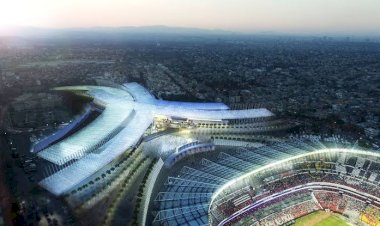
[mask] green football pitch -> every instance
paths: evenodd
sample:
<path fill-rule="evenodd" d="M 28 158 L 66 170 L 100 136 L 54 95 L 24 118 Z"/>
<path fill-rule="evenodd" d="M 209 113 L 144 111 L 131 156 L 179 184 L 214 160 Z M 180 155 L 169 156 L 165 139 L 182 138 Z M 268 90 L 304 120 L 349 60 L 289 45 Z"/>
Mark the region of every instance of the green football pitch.
<path fill-rule="evenodd" d="M 350 226 L 350 224 L 349 224 L 337 214 L 332 213 L 328 213 L 324 211 L 319 211 L 315 212 L 300 218 L 296 220 L 296 222 L 292 225 L 295 226 Z"/>

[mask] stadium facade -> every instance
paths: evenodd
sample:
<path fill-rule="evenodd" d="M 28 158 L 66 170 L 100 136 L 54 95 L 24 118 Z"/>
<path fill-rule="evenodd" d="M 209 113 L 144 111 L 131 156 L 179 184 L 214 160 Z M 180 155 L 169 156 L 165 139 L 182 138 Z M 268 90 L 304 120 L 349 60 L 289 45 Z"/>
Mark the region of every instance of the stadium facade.
<path fill-rule="evenodd" d="M 128 83 L 119 87 L 77 86 L 55 88 L 61 91 L 68 91 L 92 98 L 92 103 L 66 127 L 32 145 L 32 151 L 54 165 L 39 184 L 53 194 L 64 197 L 71 207 L 83 210 L 95 208 L 96 204 L 112 196 L 116 190 L 120 193 L 114 200 L 114 206 L 137 186 L 135 182 L 139 176 L 144 176 L 139 188 L 132 224 L 148 225 L 283 225 L 292 223 L 298 218 L 319 210 L 328 210 L 342 214 L 354 224 L 366 223 L 372 225 L 380 222 L 380 195 L 378 188 L 380 181 L 380 156 L 378 152 L 360 148 L 336 137 L 323 138 L 319 136 L 308 136 L 280 138 L 271 136 L 271 132 L 284 130 L 289 127 L 266 109 L 233 110 L 221 103 L 193 103 L 159 100 L 138 83 Z M 92 108 L 102 112 L 98 117 L 78 131 L 67 137 L 68 131 L 78 127 L 88 115 Z M 105 206 L 106 218 L 103 223 L 107 225 L 111 224 L 115 215 L 114 207 Z"/>
<path fill-rule="evenodd" d="M 61 87 L 55 90 L 71 91 L 93 98 L 93 103 L 100 106 L 104 109 L 100 116 L 80 131 L 38 152 L 38 156 L 60 166 L 75 160 L 75 162 L 53 174 L 40 182 L 42 186 L 57 196 L 70 191 L 125 152 L 138 145 L 147 129 L 151 126 L 156 116 L 167 118 L 174 118 L 186 120 L 190 120 L 194 122 L 222 122 L 225 120 L 248 119 L 270 117 L 274 115 L 266 109 L 229 110 L 227 106 L 221 103 L 196 103 L 174 102 L 158 100 L 143 87 L 136 83 L 128 83 L 118 88 L 87 86 Z M 41 146 L 38 142 L 34 147 Z"/>

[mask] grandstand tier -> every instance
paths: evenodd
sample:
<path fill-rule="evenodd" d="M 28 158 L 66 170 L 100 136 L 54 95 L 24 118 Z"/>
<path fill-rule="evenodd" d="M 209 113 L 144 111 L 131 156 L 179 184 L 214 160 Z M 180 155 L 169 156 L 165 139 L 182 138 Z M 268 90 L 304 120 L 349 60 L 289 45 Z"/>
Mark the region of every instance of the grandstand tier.
<path fill-rule="evenodd" d="M 337 148 L 335 144 L 309 139 L 258 147 L 245 147 L 226 152 L 221 152 L 218 156 L 211 159 L 203 159 L 199 164 L 184 167 L 177 175 L 169 178 L 155 199 L 154 206 L 157 214 L 153 221 L 153 225 L 202 225 L 197 221 L 201 219 L 207 219 L 207 223 L 214 225 L 244 225 L 248 224 L 259 225 L 280 225 L 317 210 L 324 209 L 340 213 L 357 220 L 361 210 L 360 206 L 365 206 L 367 202 L 378 203 L 380 194 L 377 188 L 380 178 L 371 181 L 367 180 L 380 169 L 380 157 L 378 153 L 353 149 L 342 144 Z M 358 176 L 352 173 L 357 166 L 363 171 Z M 329 202 L 320 199 L 320 192 L 333 195 L 325 195 Z M 209 207 L 207 211 L 199 211 L 205 206 Z M 292 207 L 284 211 L 280 211 L 286 206 Z M 296 200 L 294 196 L 302 198 Z"/>
<path fill-rule="evenodd" d="M 278 122 L 268 122 L 262 119 L 272 118 L 273 114 L 266 109 L 231 110 L 223 103 L 188 103 L 157 100 L 148 90 L 136 83 L 128 83 L 116 88 L 89 86 L 78 86 L 57 88 L 93 98 L 93 105 L 101 106 L 102 112 L 96 119 L 69 136 L 62 138 L 66 134 L 86 117 L 88 110 L 65 129 L 52 135 L 51 139 L 42 140 L 40 145 L 35 145 L 38 156 L 52 163 L 49 173 L 39 184 L 55 195 L 63 195 L 72 206 L 91 207 L 98 201 L 105 198 L 117 186 L 124 192 L 140 174 L 144 172 L 144 182 L 139 189 L 139 197 L 144 203 L 142 215 L 146 224 L 161 225 L 250 225 L 263 226 L 288 224 L 303 216 L 319 210 L 336 212 L 355 222 L 364 222 L 371 225 L 379 224 L 380 191 L 377 189 L 380 182 L 380 153 L 368 150 L 361 150 L 335 137 L 323 139 L 318 136 L 291 137 L 286 143 L 281 138 L 255 134 L 287 127 Z M 155 213 L 150 222 L 146 221 L 149 208 L 149 213 Z M 164 127 L 168 124 L 173 127 Z"/>

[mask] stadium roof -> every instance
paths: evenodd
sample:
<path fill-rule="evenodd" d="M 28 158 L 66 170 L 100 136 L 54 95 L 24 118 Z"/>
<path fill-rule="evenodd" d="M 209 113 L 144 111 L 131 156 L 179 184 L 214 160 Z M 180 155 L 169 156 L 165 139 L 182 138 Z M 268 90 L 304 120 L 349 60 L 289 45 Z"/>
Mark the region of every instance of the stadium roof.
<path fill-rule="evenodd" d="M 292 168 L 292 164 L 296 162 L 304 162 L 308 159 L 315 159 L 319 160 L 326 157 L 328 159 L 335 157 L 337 166 L 344 163 L 345 156 L 349 157 L 352 156 L 362 159 L 370 159 L 378 163 L 380 158 L 380 154 L 376 152 L 361 150 L 352 147 L 345 143 L 339 144 L 335 143 L 329 144 L 313 140 L 294 140 L 296 141 L 285 143 L 279 143 L 269 146 L 264 146 L 256 148 L 242 148 L 234 152 L 223 152 L 219 153 L 218 157 L 210 159 L 202 159 L 199 165 L 186 166 L 180 170 L 178 174 L 170 176 L 162 189 L 158 194 L 155 200 L 155 205 L 157 205 L 157 214 L 154 220 L 154 225 L 165 225 L 178 224 L 178 222 L 184 222 L 190 225 L 201 218 L 208 224 L 217 224 L 226 217 L 215 213 L 218 209 L 219 204 L 227 200 L 237 192 L 248 188 L 252 183 L 259 182 L 258 187 L 261 185 L 261 179 L 276 175 L 281 176 L 280 172 L 287 172 Z M 373 181 L 378 174 L 377 172 L 371 172 L 371 177 Z M 357 161 L 363 163 L 364 165 L 364 161 Z M 358 166 L 360 172 L 360 163 Z M 187 210 L 192 207 L 191 211 Z M 337 168 L 337 171 L 342 170 Z M 201 209 L 194 209 L 198 207 Z"/>
<path fill-rule="evenodd" d="M 377 158 L 375 159 L 380 159 L 380 154 L 375 152 L 355 149 L 343 148 L 322 148 L 324 149 L 316 150 L 299 154 L 286 158 L 277 160 L 270 163 L 264 165 L 256 169 L 249 171 L 242 175 L 238 175 L 234 178 L 225 183 L 216 190 L 211 197 L 209 208 L 209 214 L 213 206 L 214 202 L 219 199 L 223 199 L 226 195 L 238 190 L 242 187 L 242 184 L 246 184 L 246 182 L 252 180 L 252 176 L 253 177 L 263 172 L 282 166 L 283 167 L 287 165 L 291 165 L 293 160 L 302 159 L 307 157 L 316 155 L 323 154 L 331 155 L 332 153 L 349 154 L 356 156 L 369 156 Z M 224 220 L 226 220 L 233 217 L 235 216 L 230 216 Z M 224 225 L 223 223 L 218 225 Z"/>
<path fill-rule="evenodd" d="M 69 166 L 46 178 L 40 182 L 42 186 L 54 194 L 59 195 L 69 191 L 74 187 L 96 172 L 101 169 L 124 152 L 137 144 L 142 136 L 152 123 L 155 115 L 183 118 L 194 120 L 203 120 L 218 121 L 232 119 L 257 118 L 274 116 L 271 112 L 266 109 L 229 110 L 227 106 L 221 103 L 196 103 L 174 102 L 161 100 L 157 100 L 150 92 L 140 85 L 136 83 L 128 83 L 117 88 L 90 86 L 73 86 L 56 88 L 56 90 L 72 91 L 92 97 L 94 102 L 99 103 L 105 108 L 101 115 L 81 130 L 40 152 L 39 156 L 57 165 L 62 165 L 73 160 L 77 160 Z"/>

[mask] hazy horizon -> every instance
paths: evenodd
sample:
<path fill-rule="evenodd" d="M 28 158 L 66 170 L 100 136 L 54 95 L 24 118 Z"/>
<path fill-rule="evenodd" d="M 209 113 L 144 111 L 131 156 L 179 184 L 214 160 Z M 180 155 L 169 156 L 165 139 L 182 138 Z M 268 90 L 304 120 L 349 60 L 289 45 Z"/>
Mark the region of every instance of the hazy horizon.
<path fill-rule="evenodd" d="M 380 35 L 380 1 L 374 0 L 321 0 L 317 1 L 305 0 L 236 0 L 232 2 L 227 0 L 194 0 L 190 1 L 178 0 L 162 0 L 158 1 L 148 0 L 111 0 L 107 1 L 95 0 L 84 0 L 78 1 L 72 0 L 60 1 L 38 0 L 32 1 L 24 0 L 0 1 L 0 33 L 11 33 L 14 27 L 67 28 L 78 28 L 139 26 L 153 26 L 160 25 L 164 26 L 222 30 L 236 32 L 249 33 L 272 32 L 291 34 L 324 34 L 347 35 L 371 35 L 376 36 Z"/>

